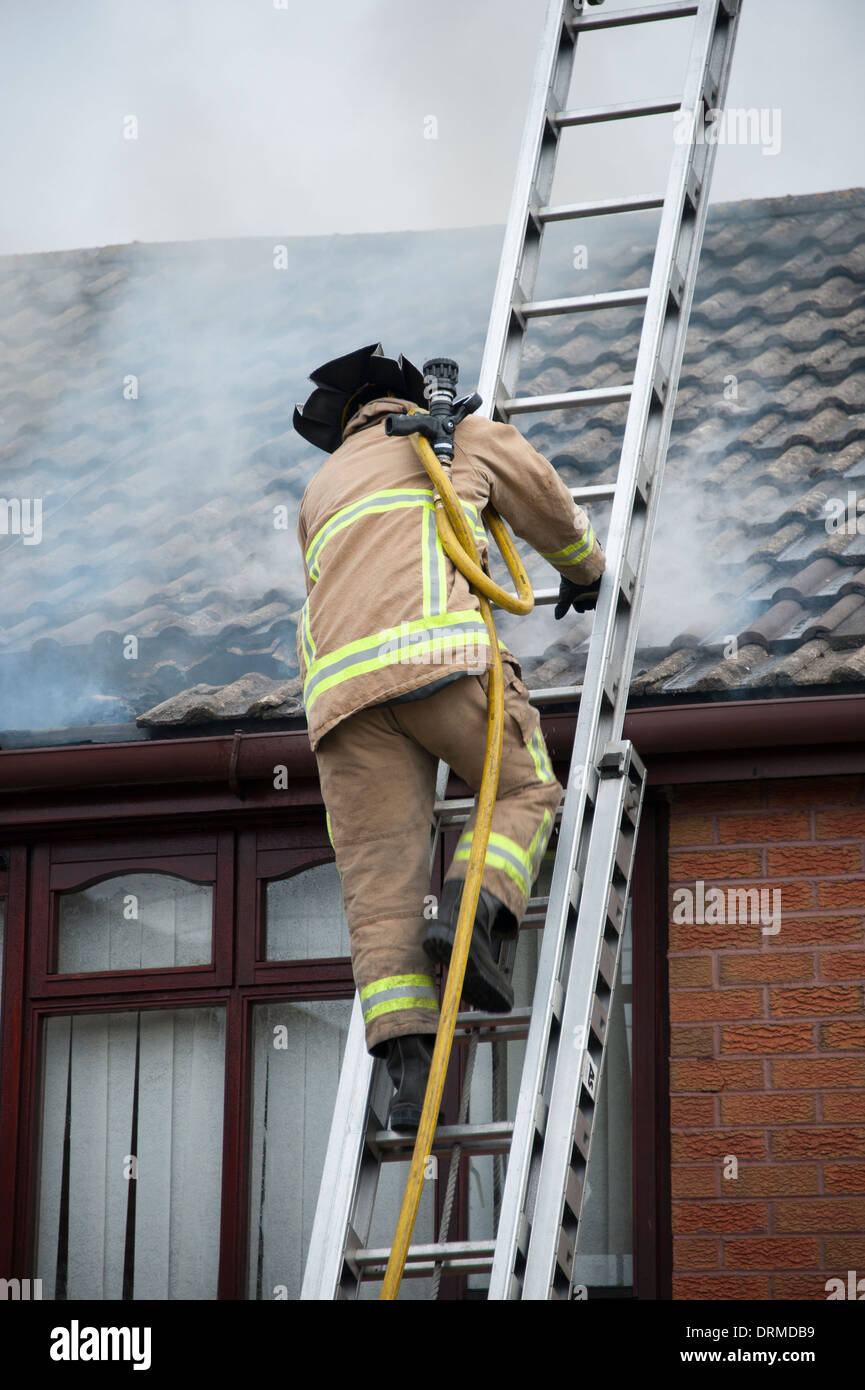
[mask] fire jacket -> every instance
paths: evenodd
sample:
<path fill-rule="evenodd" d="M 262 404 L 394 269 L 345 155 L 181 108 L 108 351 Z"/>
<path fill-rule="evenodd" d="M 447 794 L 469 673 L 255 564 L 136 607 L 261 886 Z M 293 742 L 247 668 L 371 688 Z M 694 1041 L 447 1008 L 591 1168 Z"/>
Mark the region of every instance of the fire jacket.
<path fill-rule="evenodd" d="M 304 561 L 307 598 L 298 621 L 297 646 L 310 742 L 313 749 L 332 727 L 357 711 L 442 681 L 446 674 L 480 674 L 491 665 L 490 643 L 477 600 L 467 581 L 447 557 L 438 539 L 431 481 L 407 437 L 386 437 L 384 416 L 418 409 L 412 402 L 386 397 L 368 403 L 349 420 L 341 445 L 326 460 L 307 487 L 300 506 L 297 535 Z M 515 427 L 471 414 L 456 427 L 452 480 L 476 537 L 483 564 L 487 568 L 488 540 L 480 516 L 490 502 L 515 532 L 574 584 L 589 585 L 605 570 L 605 559 L 590 522 L 550 463 L 532 448 Z M 519 663 L 500 640 L 501 655 L 520 673 Z"/>

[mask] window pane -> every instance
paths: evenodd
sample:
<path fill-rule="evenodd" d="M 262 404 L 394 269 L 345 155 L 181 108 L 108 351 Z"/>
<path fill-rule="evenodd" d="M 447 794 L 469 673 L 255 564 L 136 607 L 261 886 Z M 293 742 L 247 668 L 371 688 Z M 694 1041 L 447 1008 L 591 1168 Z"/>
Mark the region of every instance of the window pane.
<path fill-rule="evenodd" d="M 250 1245 L 248 1295 L 252 1300 L 299 1299 L 351 1014 L 352 1000 L 257 1005 L 254 1010 L 254 1062 L 250 1165 Z M 409 1168 L 408 1163 L 385 1163 L 382 1168 L 369 1239 L 372 1246 L 391 1245 Z M 415 1243 L 433 1240 L 434 1182 L 425 1182 L 414 1234 Z M 428 1298 L 430 1279 L 405 1279 L 399 1301 Z M 377 1299 L 382 1284 L 372 1282 L 363 1286 L 360 1299 Z"/>
<path fill-rule="evenodd" d="M 102 1299 L 215 1299 L 218 1275 L 224 1082 L 225 1022 L 222 1008 L 187 1009 L 55 1016 L 45 1021 L 36 1274 L 43 1280 L 44 1297 L 57 1300 Z"/>
<path fill-rule="evenodd" d="M 252 1116 L 250 1158 L 250 1248 L 248 1298 L 299 1300 L 304 1264 L 314 1216 L 336 1094 L 337 1084 L 352 1009 L 352 1000 L 262 1004 L 254 1007 Z"/>
<path fill-rule="evenodd" d="M 267 960 L 300 960 L 350 956 L 348 930 L 344 910 L 340 877 L 335 864 L 329 863 L 305 871 L 290 878 L 267 882 L 265 909 Z"/>
<path fill-rule="evenodd" d="M 178 967 L 210 963 L 212 958 L 212 887 L 165 874 L 133 873 L 111 878 L 79 890 L 58 894 L 58 973 Z"/>

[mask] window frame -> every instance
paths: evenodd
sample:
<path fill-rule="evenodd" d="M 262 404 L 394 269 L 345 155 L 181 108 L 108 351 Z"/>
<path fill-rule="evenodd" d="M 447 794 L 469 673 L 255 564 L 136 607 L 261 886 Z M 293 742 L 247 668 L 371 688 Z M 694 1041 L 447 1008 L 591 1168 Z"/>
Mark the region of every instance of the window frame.
<path fill-rule="evenodd" d="M 105 839 L 89 838 L 86 842 L 57 835 L 32 850 L 30 917 L 31 952 L 28 987 L 31 999 L 88 996 L 138 995 L 153 990 L 165 991 L 226 986 L 232 983 L 234 912 L 234 831 L 218 830 L 195 835 L 183 834 L 173 837 L 143 833 Z M 213 887 L 212 952 L 210 964 L 58 974 L 52 967 L 57 955 L 59 904 L 60 895 L 98 882 L 139 872 L 158 873 Z"/>

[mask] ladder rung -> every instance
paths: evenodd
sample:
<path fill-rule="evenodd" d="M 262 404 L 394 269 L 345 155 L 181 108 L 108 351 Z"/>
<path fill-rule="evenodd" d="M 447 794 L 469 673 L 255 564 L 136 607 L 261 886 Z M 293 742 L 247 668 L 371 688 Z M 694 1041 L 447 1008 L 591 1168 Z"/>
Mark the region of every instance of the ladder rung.
<path fill-rule="evenodd" d="M 456 1041 L 466 1041 L 475 1036 L 480 1042 L 517 1041 L 526 1038 L 531 1017 L 531 1005 L 514 1008 L 510 1014 L 500 1014 L 486 1013 L 481 1011 L 460 1013 L 457 1017 L 454 1036 Z"/>
<path fill-rule="evenodd" d="M 434 816 L 441 819 L 443 824 L 449 823 L 451 819 L 455 822 L 466 817 L 474 809 L 474 798 L 453 798 L 453 799 L 436 801 L 434 805 Z"/>
<path fill-rule="evenodd" d="M 458 1144 L 464 1154 L 477 1155 L 505 1154 L 509 1152 L 513 1128 L 512 1121 L 499 1121 L 482 1124 L 439 1126 L 434 1136 L 431 1153 L 446 1155 Z M 403 1161 L 410 1158 L 414 1148 L 415 1134 L 384 1130 L 376 1133 L 370 1141 L 379 1152 L 383 1161 Z"/>
<path fill-rule="evenodd" d="M 592 294 L 548 300 L 528 301 L 519 306 L 519 312 L 526 318 L 546 317 L 563 314 L 642 305 L 647 302 L 649 291 L 648 287 Z"/>
<path fill-rule="evenodd" d="M 553 118 L 553 124 L 560 128 L 572 127 L 630 118 L 669 113 L 678 110 L 681 105 L 681 96 L 652 102 L 648 101 L 619 103 L 557 112 Z"/>
<path fill-rule="evenodd" d="M 410 1246 L 406 1256 L 405 1277 L 422 1277 L 432 1274 L 437 1264 L 445 1271 L 455 1271 L 463 1274 L 487 1272 L 491 1268 L 495 1249 L 495 1240 L 472 1241 Z M 373 1279 L 384 1274 L 391 1253 L 389 1247 L 359 1249 L 351 1254 L 351 1262 L 359 1267 L 366 1279 Z"/>
<path fill-rule="evenodd" d="M 611 483 L 572 487 L 569 491 L 576 502 L 604 500 L 614 498 L 616 491 L 616 483 Z"/>
<path fill-rule="evenodd" d="M 572 28 L 577 32 L 605 29 L 654 21 L 694 16 L 698 13 L 699 5 L 693 0 L 671 0 L 670 3 L 654 5 L 639 9 L 607 13 L 602 15 L 585 15 L 574 20 Z"/>
<path fill-rule="evenodd" d="M 509 398 L 503 402 L 504 410 L 510 414 L 548 411 L 571 408 L 594 404 L 600 405 L 629 400 L 633 389 L 630 383 L 620 386 L 604 388 L 596 388 L 543 396 L 533 396 Z"/>
<path fill-rule="evenodd" d="M 664 194 L 647 194 L 626 198 L 617 198 L 570 204 L 540 207 L 537 211 L 537 217 L 543 223 L 659 208 L 663 206 Z"/>
<path fill-rule="evenodd" d="M 582 684 L 573 686 L 553 687 L 530 691 L 529 696 L 530 703 L 536 705 L 576 700 L 581 697 L 583 689 Z"/>

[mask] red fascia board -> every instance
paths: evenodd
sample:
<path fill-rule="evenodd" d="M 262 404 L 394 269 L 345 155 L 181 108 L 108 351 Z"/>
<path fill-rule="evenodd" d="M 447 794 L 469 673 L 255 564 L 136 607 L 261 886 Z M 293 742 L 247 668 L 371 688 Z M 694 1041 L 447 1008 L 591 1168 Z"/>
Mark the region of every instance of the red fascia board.
<path fill-rule="evenodd" d="M 865 739 L 865 697 L 865 693 L 703 703 L 673 704 L 628 710 L 624 723 L 624 737 L 630 739 L 644 759 L 658 754 L 753 748 L 797 747 L 807 744 L 854 743 Z"/>

